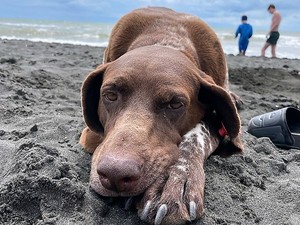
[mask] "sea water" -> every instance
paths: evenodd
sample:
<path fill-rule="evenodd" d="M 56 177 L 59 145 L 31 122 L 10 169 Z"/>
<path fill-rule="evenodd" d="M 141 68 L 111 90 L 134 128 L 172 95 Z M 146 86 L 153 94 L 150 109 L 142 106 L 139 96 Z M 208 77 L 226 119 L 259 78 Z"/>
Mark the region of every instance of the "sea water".
<path fill-rule="evenodd" d="M 113 24 L 103 23 L 72 22 L 60 21 L 32 20 L 28 19 L 0 19 L 0 39 L 17 40 L 28 40 L 36 42 L 40 42 L 59 43 L 67 44 L 86 45 L 103 47 L 107 46 L 109 37 Z"/>
<path fill-rule="evenodd" d="M 69 22 L 63 21 L 55 21 L 16 19 L 0 19 L 0 39 L 8 39 L 25 40 L 55 43 L 62 43 L 95 46 L 103 47 L 107 46 L 110 33 L 114 24 L 108 23 Z M 277 45 L 277 56 L 280 58 L 295 58 L 300 59 L 300 32 L 288 32 L 280 31 L 280 38 Z M 213 28 L 221 41 L 225 54 L 238 54 L 238 37 L 236 40 L 234 36 L 235 30 L 226 28 L 228 29 Z M 261 52 L 261 48 L 265 44 L 266 38 L 266 31 L 256 31 L 254 26 L 254 34 L 250 41 L 246 55 L 251 56 L 259 56 Z M 265 56 L 270 56 L 270 49 L 268 49 Z"/>

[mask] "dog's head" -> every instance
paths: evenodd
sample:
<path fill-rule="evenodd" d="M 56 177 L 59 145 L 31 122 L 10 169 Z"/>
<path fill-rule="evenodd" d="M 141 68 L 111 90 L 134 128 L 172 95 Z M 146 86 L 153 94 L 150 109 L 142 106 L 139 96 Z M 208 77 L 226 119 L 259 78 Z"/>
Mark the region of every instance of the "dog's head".
<path fill-rule="evenodd" d="M 201 71 L 191 62 L 187 56 L 180 51 L 165 47 L 151 46 L 133 50 L 123 55 L 115 61 L 101 65 L 85 79 L 82 89 L 82 103 L 85 122 L 90 129 L 104 137 L 102 143 L 98 146 L 93 155 L 91 173 L 91 187 L 103 196 L 124 196 L 137 195 L 143 192 L 178 159 L 179 153 L 178 145 L 183 135 L 201 121 L 207 112 L 216 111 L 227 130 L 230 138 L 234 140 L 239 134 L 240 124 L 236 109 L 227 91 L 216 85 L 210 77 Z"/>

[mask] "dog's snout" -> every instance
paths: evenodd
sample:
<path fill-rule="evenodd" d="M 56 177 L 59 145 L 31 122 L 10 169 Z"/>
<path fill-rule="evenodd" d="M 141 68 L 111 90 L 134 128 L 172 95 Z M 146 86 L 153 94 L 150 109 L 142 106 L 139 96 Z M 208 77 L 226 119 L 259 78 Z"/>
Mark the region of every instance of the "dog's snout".
<path fill-rule="evenodd" d="M 141 176 L 141 170 L 142 164 L 137 159 L 130 157 L 122 157 L 115 155 L 107 156 L 102 158 L 98 165 L 97 170 L 101 184 L 107 189 L 120 192 L 130 192 L 134 190 Z"/>

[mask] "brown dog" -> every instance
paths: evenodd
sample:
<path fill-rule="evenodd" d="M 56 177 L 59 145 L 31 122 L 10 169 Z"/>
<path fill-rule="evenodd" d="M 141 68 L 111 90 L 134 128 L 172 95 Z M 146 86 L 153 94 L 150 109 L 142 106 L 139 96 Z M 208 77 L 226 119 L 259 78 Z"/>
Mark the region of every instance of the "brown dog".
<path fill-rule="evenodd" d="M 140 196 L 137 205 L 141 219 L 155 223 L 180 224 L 198 218 L 203 214 L 204 176 L 203 164 L 206 158 L 214 152 L 226 156 L 243 151 L 239 137 L 240 131 L 240 122 L 237 110 L 227 85 L 227 68 L 222 48 L 215 33 L 202 21 L 195 17 L 163 8 L 146 8 L 136 10 L 121 18 L 112 31 L 109 43 L 105 53 L 104 64 L 101 65 L 87 77 L 82 86 L 82 103 L 84 119 L 87 125 L 80 138 L 80 144 L 93 154 L 90 182 L 91 187 L 100 194 L 106 196 Z"/>

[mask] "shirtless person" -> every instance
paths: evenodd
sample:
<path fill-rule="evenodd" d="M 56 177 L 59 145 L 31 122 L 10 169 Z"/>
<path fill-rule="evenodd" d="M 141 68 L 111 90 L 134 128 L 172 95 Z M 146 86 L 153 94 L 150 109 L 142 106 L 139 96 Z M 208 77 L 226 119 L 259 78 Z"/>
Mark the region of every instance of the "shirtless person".
<path fill-rule="evenodd" d="M 269 37 L 266 42 L 261 51 L 261 56 L 265 57 L 265 52 L 267 48 L 271 45 L 271 50 L 272 58 L 276 58 L 276 45 L 280 35 L 278 31 L 279 26 L 281 21 L 281 17 L 280 13 L 276 10 L 274 5 L 272 4 L 270 4 L 268 8 L 269 13 L 273 14 L 271 26 L 271 28 L 267 35 Z"/>

